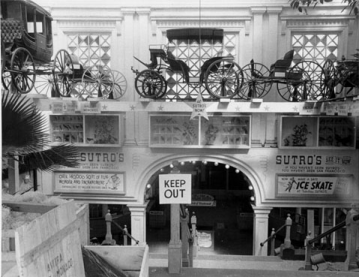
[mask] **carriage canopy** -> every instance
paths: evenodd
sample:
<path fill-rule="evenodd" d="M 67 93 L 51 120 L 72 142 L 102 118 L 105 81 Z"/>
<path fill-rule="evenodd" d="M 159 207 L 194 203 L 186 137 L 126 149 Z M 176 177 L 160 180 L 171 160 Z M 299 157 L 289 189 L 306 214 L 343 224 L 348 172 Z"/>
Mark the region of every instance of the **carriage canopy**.
<path fill-rule="evenodd" d="M 209 28 L 185 28 L 183 29 L 173 29 L 167 30 L 167 37 L 170 42 L 174 40 L 181 40 L 186 39 L 198 41 L 201 40 L 213 40 L 213 42 L 218 42 L 222 43 L 223 41 L 223 29 Z"/>

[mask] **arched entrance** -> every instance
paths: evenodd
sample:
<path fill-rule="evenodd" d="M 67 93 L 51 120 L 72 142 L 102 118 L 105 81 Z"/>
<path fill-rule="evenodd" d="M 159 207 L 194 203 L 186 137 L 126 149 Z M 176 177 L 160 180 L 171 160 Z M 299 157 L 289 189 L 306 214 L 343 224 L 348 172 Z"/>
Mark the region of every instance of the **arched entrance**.
<path fill-rule="evenodd" d="M 248 171 L 244 167 L 225 160 L 216 158 L 200 159 L 187 158 L 178 159 L 178 169 L 181 173 L 192 174 L 192 205 L 186 205 L 191 215 L 196 214 L 200 249 L 199 254 L 253 255 L 253 223 L 254 215 L 252 207 L 256 200 L 255 186 L 248 176 L 242 171 Z M 146 218 L 146 240 L 152 253 L 167 253 L 170 236 L 170 205 L 159 205 L 158 176 L 162 174 L 170 174 L 173 168 L 172 162 L 166 161 L 149 179 L 146 185 L 145 198 L 149 201 Z"/>

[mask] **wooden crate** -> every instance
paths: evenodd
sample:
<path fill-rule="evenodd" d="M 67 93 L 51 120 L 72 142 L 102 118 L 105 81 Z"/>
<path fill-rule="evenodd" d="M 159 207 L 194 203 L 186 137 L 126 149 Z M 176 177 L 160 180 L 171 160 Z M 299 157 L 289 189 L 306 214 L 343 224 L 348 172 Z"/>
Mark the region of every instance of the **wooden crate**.
<path fill-rule="evenodd" d="M 98 254 L 114 267 L 128 273 L 130 277 L 149 277 L 149 249 L 147 245 L 141 246 L 86 246 L 84 247 Z"/>
<path fill-rule="evenodd" d="M 15 239 L 15 251 L 2 252 L 2 265 L 7 266 L 7 273 L 2 272 L 4 277 L 11 277 L 50 276 L 55 275 L 61 271 L 61 276 L 83 276 L 84 272 L 81 249 L 81 244 L 85 245 L 89 243 L 89 210 L 88 205 L 83 205 L 77 211 L 73 200 L 58 206 L 29 203 L 4 203 L 13 210 L 23 212 L 29 212 L 42 213 L 42 215 L 29 223 L 19 227 L 14 231 L 7 232 L 10 247 L 6 247 L 6 240 L 2 241 L 3 250 L 12 250 L 10 245 L 14 235 Z M 14 266 L 9 269 L 9 262 L 13 262 Z M 4 254 L 5 253 L 8 260 L 4 260 Z M 76 213 L 72 212 L 76 209 Z M 14 260 L 15 256 L 16 262 Z"/>

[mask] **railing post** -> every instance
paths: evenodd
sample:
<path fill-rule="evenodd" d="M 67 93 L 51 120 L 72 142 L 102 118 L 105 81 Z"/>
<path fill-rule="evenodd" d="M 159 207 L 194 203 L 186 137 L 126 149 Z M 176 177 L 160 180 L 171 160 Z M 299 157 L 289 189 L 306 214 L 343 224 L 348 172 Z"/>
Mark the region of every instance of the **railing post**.
<path fill-rule="evenodd" d="M 188 267 L 193 267 L 193 241 L 194 241 L 192 236 L 191 235 L 188 241 L 189 243 L 189 260 Z"/>
<path fill-rule="evenodd" d="M 313 270 L 312 267 L 311 261 L 312 245 L 308 243 L 312 236 L 311 237 L 311 232 L 309 231 L 304 243 L 305 249 L 305 263 L 304 270 Z"/>
<path fill-rule="evenodd" d="M 126 225 L 124 225 L 123 232 L 123 243 L 125 246 L 128 245 L 128 240 L 127 242 L 128 236 L 127 236 L 128 234 L 128 230 Z"/>
<path fill-rule="evenodd" d="M 347 237 L 347 258 L 345 262 L 345 269 L 348 270 L 355 269 L 359 267 L 359 257 L 356 257 L 356 254 L 359 249 L 359 243 L 358 239 L 359 233 L 359 203 L 353 203 L 350 212 L 349 210 L 346 217 Z"/>
<path fill-rule="evenodd" d="M 189 263 L 188 258 L 189 236 L 188 224 L 189 218 L 188 209 L 186 209 L 185 212 L 185 217 L 181 216 L 181 235 L 182 247 L 182 266 L 184 267 L 188 267 Z"/>
<path fill-rule="evenodd" d="M 105 239 L 102 243 L 102 245 L 115 245 L 116 243 L 116 241 L 112 239 L 111 226 L 112 221 L 112 217 L 109 209 L 106 215 L 105 214 L 106 228 L 106 234 Z"/>
<path fill-rule="evenodd" d="M 290 235 L 291 231 L 292 219 L 290 218 L 290 214 L 288 214 L 286 221 L 286 234 L 284 242 L 284 249 L 289 248 L 291 248 L 291 242 Z"/>
<path fill-rule="evenodd" d="M 272 228 L 271 237 L 272 237 L 271 242 L 271 246 L 270 255 L 273 256 L 275 255 L 275 238 L 276 238 L 275 234 L 275 230 L 276 229 Z"/>
<path fill-rule="evenodd" d="M 193 212 L 191 219 L 192 232 L 193 242 L 193 257 L 197 257 L 198 251 L 197 231 L 196 226 L 197 222 L 197 218 L 195 214 L 195 212 Z"/>

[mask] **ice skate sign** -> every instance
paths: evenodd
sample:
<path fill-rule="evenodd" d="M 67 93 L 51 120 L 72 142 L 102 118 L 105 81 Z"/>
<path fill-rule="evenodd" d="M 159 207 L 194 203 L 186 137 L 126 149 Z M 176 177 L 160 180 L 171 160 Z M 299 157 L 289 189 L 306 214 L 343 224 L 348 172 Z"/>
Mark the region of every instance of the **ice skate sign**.
<path fill-rule="evenodd" d="M 160 204 L 191 204 L 191 198 L 192 190 L 191 192 L 192 187 L 191 182 L 192 179 L 191 174 L 164 174 L 159 176 L 159 186 L 160 200 Z"/>

